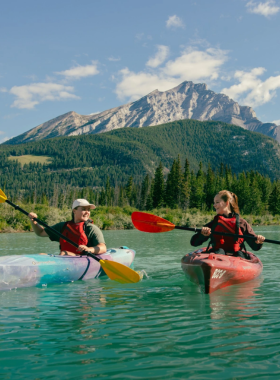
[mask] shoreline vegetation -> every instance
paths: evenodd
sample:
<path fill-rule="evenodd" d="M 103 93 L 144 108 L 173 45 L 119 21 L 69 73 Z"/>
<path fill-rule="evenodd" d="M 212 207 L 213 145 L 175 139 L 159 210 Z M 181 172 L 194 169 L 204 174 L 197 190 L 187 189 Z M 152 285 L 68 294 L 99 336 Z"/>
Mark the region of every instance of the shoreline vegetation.
<path fill-rule="evenodd" d="M 112 206 L 100 206 L 91 212 L 91 218 L 98 227 L 103 230 L 123 230 L 134 229 L 131 219 L 131 215 L 133 211 L 138 211 L 137 209 L 129 206 L 124 207 Z M 148 211 L 149 213 L 157 215 L 164 218 L 177 225 L 191 227 L 201 227 L 212 219 L 215 215 L 215 211 L 202 211 L 196 208 L 184 210 L 180 209 L 172 209 L 164 207 Z M 23 214 L 5 203 L 0 205 L 0 233 L 7 233 L 30 232 L 32 231 L 31 225 L 29 219 Z M 71 219 L 71 210 L 65 207 L 61 209 L 47 205 L 37 204 L 22 204 L 18 204 L 27 211 L 33 211 L 37 213 L 39 219 L 51 226 L 62 221 L 66 221 Z M 252 226 L 260 225 L 280 225 L 280 215 L 274 215 L 268 213 L 261 215 L 242 215 Z"/>

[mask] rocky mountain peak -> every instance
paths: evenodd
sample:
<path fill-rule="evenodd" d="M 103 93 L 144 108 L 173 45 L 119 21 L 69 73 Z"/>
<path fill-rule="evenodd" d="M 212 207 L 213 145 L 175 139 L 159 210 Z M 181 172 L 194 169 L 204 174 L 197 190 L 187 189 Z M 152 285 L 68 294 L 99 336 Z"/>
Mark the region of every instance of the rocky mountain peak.
<path fill-rule="evenodd" d="M 236 102 L 224 94 L 219 94 L 207 89 L 206 83 L 200 83 L 196 84 L 191 81 L 185 81 L 175 87 L 166 91 L 155 90 L 145 96 L 134 102 L 104 111 L 98 114 L 84 115 L 80 115 L 73 111 L 67 113 L 42 124 L 19 136 L 7 141 L 6 144 L 15 144 L 60 136 L 71 136 L 75 135 L 100 133 L 120 128 L 129 127 L 139 128 L 144 127 L 163 124 L 177 120 L 190 119 L 194 119 L 202 121 L 211 120 L 220 121 L 236 125 L 249 130 L 262 133 L 274 138 L 280 143 L 280 127 L 272 123 L 263 123 L 257 119 L 254 111 L 251 107 L 241 106 Z"/>

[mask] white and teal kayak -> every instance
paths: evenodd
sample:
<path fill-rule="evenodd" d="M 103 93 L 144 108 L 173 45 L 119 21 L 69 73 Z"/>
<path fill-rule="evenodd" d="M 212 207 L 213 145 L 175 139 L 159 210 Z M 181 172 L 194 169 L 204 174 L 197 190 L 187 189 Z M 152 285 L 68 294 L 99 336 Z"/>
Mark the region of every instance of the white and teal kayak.
<path fill-rule="evenodd" d="M 100 277 L 106 275 L 98 261 L 90 257 L 82 256 L 75 256 L 43 255 L 35 254 L 33 255 L 20 255 L 4 256 L 0 257 L 0 290 L 8 290 L 18 288 L 36 286 L 41 286 L 49 284 L 71 282 L 78 280 L 86 280 Z M 110 260 L 124 265 L 130 268 L 135 256 L 135 251 L 126 247 L 108 249 L 106 253 L 98 256 L 104 260 Z"/>

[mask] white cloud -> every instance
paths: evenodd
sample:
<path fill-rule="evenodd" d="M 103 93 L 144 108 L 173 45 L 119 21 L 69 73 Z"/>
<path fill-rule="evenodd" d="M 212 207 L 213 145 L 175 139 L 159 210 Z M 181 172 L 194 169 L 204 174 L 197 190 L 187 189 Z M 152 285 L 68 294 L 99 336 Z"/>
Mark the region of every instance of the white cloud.
<path fill-rule="evenodd" d="M 4 131 L 0 131 L 0 135 L 1 135 L 5 133 Z"/>
<path fill-rule="evenodd" d="M 279 120 L 275 120 L 271 122 L 277 124 L 275 125 L 280 125 L 280 119 Z"/>
<path fill-rule="evenodd" d="M 222 50 L 218 49 L 209 48 L 204 51 L 192 50 L 187 50 L 179 57 L 173 61 L 168 61 L 164 69 L 163 70 L 166 75 L 174 77 L 175 76 L 183 80 L 191 80 L 195 81 L 203 79 L 217 79 L 220 67 L 226 60 L 226 52 Z"/>
<path fill-rule="evenodd" d="M 98 71 L 97 66 L 97 62 L 94 61 L 93 60 L 91 65 L 80 66 L 80 65 L 64 71 L 58 72 L 55 73 L 66 77 L 68 79 L 79 79 L 85 77 L 96 75 L 100 72 Z"/>
<path fill-rule="evenodd" d="M 276 5 L 274 0 L 267 0 L 269 1 L 261 2 L 250 1 L 246 4 L 246 8 L 247 6 L 249 12 L 252 13 L 263 15 L 263 16 L 268 17 L 275 14 L 279 12 L 280 8 Z"/>
<path fill-rule="evenodd" d="M 169 28 L 173 28 L 172 27 L 176 28 L 180 27 L 178 28 L 182 28 L 184 27 L 184 23 L 183 22 L 178 16 L 174 15 L 172 16 L 170 16 L 166 22 L 166 26 Z"/>
<path fill-rule="evenodd" d="M 32 109 L 38 104 L 45 101 L 51 101 L 73 99 L 78 99 L 80 98 L 73 94 L 74 88 L 70 86 L 66 86 L 61 84 L 51 83 L 35 83 L 27 85 L 19 86 L 14 86 L 8 91 L 17 98 L 11 106 L 12 107 L 23 109 Z"/>
<path fill-rule="evenodd" d="M 111 61 L 115 62 L 120 61 L 120 60 L 119 56 L 118 58 L 113 57 L 109 57 L 108 60 Z"/>
<path fill-rule="evenodd" d="M 172 88 L 179 84 L 177 79 L 163 76 L 163 75 L 154 74 L 142 72 L 137 73 L 131 72 L 127 67 L 119 72 L 122 76 L 122 80 L 118 83 L 116 88 L 116 92 L 119 98 L 122 99 L 129 97 L 131 101 L 136 100 L 149 93 L 156 89 L 160 89 L 162 91 Z"/>
<path fill-rule="evenodd" d="M 129 97 L 131 101 L 135 100 L 143 96 L 156 89 L 164 91 L 176 86 L 186 80 L 190 81 L 213 80 L 217 78 L 219 74 L 220 68 L 227 59 L 225 51 L 210 48 L 205 51 L 193 50 L 187 50 L 182 52 L 181 56 L 172 61 L 168 61 L 165 66 L 159 69 L 150 69 L 149 72 L 143 71 L 136 73 L 131 71 L 127 68 L 120 71 L 121 79 L 117 85 L 115 90 L 119 98 L 122 99 Z"/>
<path fill-rule="evenodd" d="M 242 104 L 247 105 L 254 107 L 259 106 L 268 102 L 276 95 L 276 91 L 280 86 L 280 76 L 272 76 L 267 79 L 263 81 L 260 79 L 258 77 L 264 74 L 266 70 L 261 67 L 252 69 L 250 72 L 236 71 L 234 76 L 239 82 L 239 84 L 231 86 L 230 88 L 224 88 L 221 92 L 238 101 Z"/>
<path fill-rule="evenodd" d="M 0 87 L 0 92 L 4 92 L 2 93 L 7 92 L 9 91 L 5 88 L 3 87 L 2 87 L 1 89 Z"/>
<path fill-rule="evenodd" d="M 155 68 L 162 64 L 166 59 L 169 53 L 169 49 L 168 46 L 163 45 L 159 45 L 157 46 L 158 50 L 154 57 L 149 59 L 147 63 L 146 64 L 147 66 Z"/>

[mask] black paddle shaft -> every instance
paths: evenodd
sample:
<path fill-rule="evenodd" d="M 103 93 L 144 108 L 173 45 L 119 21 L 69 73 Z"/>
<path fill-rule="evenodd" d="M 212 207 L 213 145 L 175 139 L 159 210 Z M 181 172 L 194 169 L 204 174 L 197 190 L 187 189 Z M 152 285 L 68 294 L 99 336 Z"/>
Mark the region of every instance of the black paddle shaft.
<path fill-rule="evenodd" d="M 220 232 L 216 231 L 218 232 L 213 232 L 213 234 L 217 235 L 228 236 L 232 236 L 249 239 L 253 239 L 256 240 L 256 237 L 247 235 L 242 235 L 227 233 Z M 194 228 L 181 226 L 175 226 L 175 229 L 188 230 L 188 231 L 201 232 L 201 229 Z M 265 242 L 270 243 L 276 244 L 280 245 L 280 241 L 275 240 L 265 239 Z"/>
<path fill-rule="evenodd" d="M 78 248 L 78 245 L 74 242 L 53 228 L 49 226 L 45 223 L 37 218 L 32 218 L 41 225 L 48 229 L 61 238 L 65 240 L 72 245 L 77 248 Z M 8 200 L 4 201 L 9 204 L 17 210 L 28 216 L 29 214 L 29 213 L 17 205 Z M 100 258 L 99 258 L 90 252 L 86 251 L 83 251 L 86 255 L 91 257 L 97 261 L 99 262 L 100 260 Z"/>

